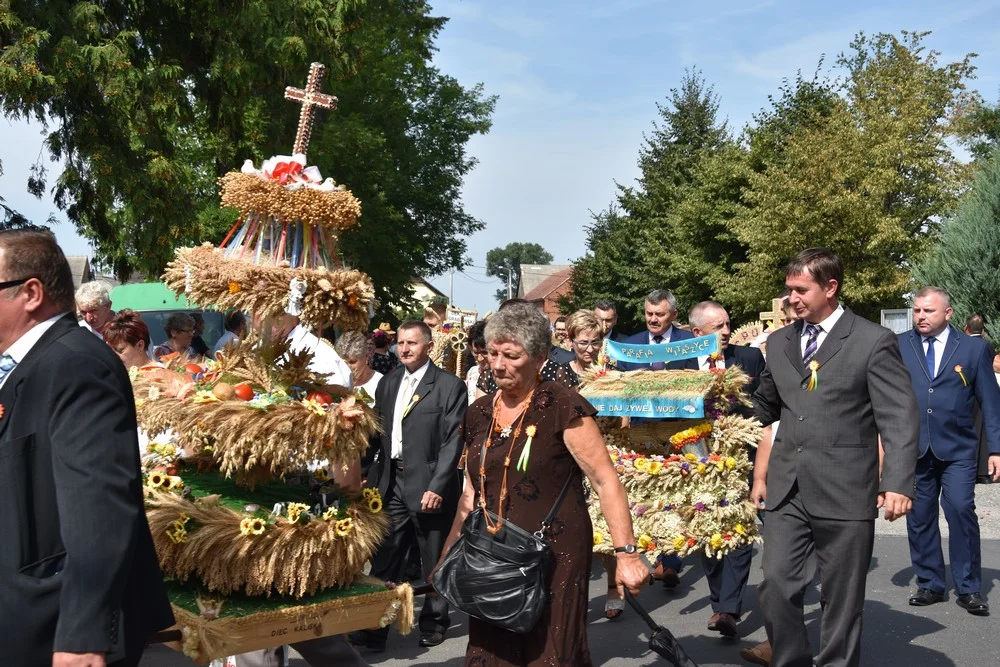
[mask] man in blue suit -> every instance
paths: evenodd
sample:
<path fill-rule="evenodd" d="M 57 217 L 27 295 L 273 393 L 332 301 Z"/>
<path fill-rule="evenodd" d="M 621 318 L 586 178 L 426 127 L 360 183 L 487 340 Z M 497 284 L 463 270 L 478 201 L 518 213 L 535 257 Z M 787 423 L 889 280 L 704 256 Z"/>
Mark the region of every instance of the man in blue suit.
<path fill-rule="evenodd" d="M 899 345 L 903 360 L 909 371 L 919 407 L 919 456 L 916 471 L 913 507 L 907 518 L 910 553 L 919 589 L 908 598 L 911 606 L 925 606 L 945 600 L 946 578 L 938 521 L 940 500 L 949 528 L 949 555 L 958 604 L 974 615 L 989 615 L 988 601 L 981 595 L 981 567 L 980 534 L 974 496 L 978 457 L 979 438 L 973 424 L 974 401 L 981 405 L 989 451 L 989 472 L 995 481 L 1000 475 L 1000 391 L 993 375 L 992 360 L 986 341 L 965 335 L 948 323 L 953 313 L 948 292 L 938 287 L 924 287 L 918 291 L 913 303 L 914 329 L 899 335 Z"/>
<path fill-rule="evenodd" d="M 738 636 L 737 625 L 741 616 L 744 596 L 750 573 L 753 550 L 752 546 L 744 546 L 718 559 L 702 553 L 703 566 L 709 587 L 712 612 L 707 628 L 728 637 Z M 749 377 L 749 382 L 741 389 L 747 397 L 751 397 L 759 385 L 759 379 L 765 368 L 765 360 L 760 350 L 746 346 L 729 345 L 731 326 L 729 315 L 722 305 L 713 301 L 703 301 L 694 306 L 688 314 L 694 336 L 703 336 L 718 333 L 722 351 L 721 358 L 705 355 L 697 357 L 698 368 L 705 371 L 720 371 L 735 366 L 741 368 Z M 737 405 L 736 413 L 753 418 L 753 409 Z"/>
<path fill-rule="evenodd" d="M 607 299 L 598 299 L 594 305 L 594 313 L 601 325 L 602 333 L 603 338 L 607 339 L 613 342 L 624 342 L 627 337 L 615 330 L 618 318 L 617 307 L 614 301 Z"/>
<path fill-rule="evenodd" d="M 646 329 L 627 338 L 622 342 L 632 344 L 664 344 L 693 338 L 693 334 L 672 325 L 678 314 L 676 299 L 670 291 L 665 289 L 655 289 L 646 296 L 644 307 Z M 654 580 L 662 581 L 667 588 L 675 588 L 679 582 L 678 574 L 682 567 L 682 560 L 674 554 L 659 556 L 652 576 Z M 619 370 L 627 371 L 647 369 L 660 370 L 668 369 L 673 370 L 691 369 L 698 370 L 697 359 L 688 359 L 683 361 L 647 363 L 618 362 Z"/>
<path fill-rule="evenodd" d="M 678 314 L 676 299 L 670 291 L 665 289 L 655 289 L 647 295 L 644 306 L 646 329 L 627 338 L 622 342 L 632 344 L 663 344 L 694 338 L 692 333 L 672 326 Z M 665 363 L 640 363 L 622 362 L 618 364 L 619 369 L 628 371 L 646 369 L 660 370 L 667 369 L 676 370 L 688 368 L 697 370 L 697 364 L 694 359 Z"/>

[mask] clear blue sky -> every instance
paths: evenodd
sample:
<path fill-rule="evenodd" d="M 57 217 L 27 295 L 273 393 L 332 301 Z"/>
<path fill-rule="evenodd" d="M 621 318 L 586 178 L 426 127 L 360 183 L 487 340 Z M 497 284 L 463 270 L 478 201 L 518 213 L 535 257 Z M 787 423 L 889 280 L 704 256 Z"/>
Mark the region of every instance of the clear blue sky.
<path fill-rule="evenodd" d="M 474 139 L 468 149 L 481 162 L 465 183 L 463 198 L 468 211 L 486 223 L 486 229 L 470 238 L 468 254 L 473 266 L 455 275 L 455 304 L 483 312 L 495 308 L 494 290 L 502 284 L 484 275 L 486 251 L 513 241 L 538 242 L 554 255 L 556 263 L 567 263 L 584 253 L 589 211 L 604 209 L 614 198 L 616 181 L 630 184 L 637 176 L 636 158 L 643 136 L 656 116 L 656 107 L 679 82 L 686 67 L 700 68 L 721 99 L 720 113 L 737 130 L 765 105 L 784 77 L 793 77 L 798 69 L 810 75 L 823 53 L 829 67 L 857 32 L 933 31 L 925 44 L 942 53 L 942 61 L 958 60 L 967 52 L 977 52 L 978 78 L 971 83 L 991 102 L 1000 98 L 1000 2 L 921 1 L 865 2 L 723 1 L 692 3 L 663 0 L 453 0 L 432 2 L 435 14 L 452 18 L 438 40 L 437 66 L 467 86 L 482 81 L 488 93 L 500 95 L 491 133 Z M 0 121 L 0 153 L 6 174 L 0 178 L 0 192 L 13 205 L 39 221 L 56 210 L 51 201 L 34 201 L 22 188 L 41 144 L 36 128 Z M 69 253 L 87 254 L 86 244 L 65 224 L 55 230 Z M 428 278 L 447 294 L 450 279 L 447 275 Z"/>

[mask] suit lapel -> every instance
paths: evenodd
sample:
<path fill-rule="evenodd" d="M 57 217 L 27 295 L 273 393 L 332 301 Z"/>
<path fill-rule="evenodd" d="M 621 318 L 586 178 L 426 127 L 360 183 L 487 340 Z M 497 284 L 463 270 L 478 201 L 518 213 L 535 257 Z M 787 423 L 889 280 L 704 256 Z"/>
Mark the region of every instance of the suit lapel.
<path fill-rule="evenodd" d="M 814 358 L 821 367 L 827 363 L 842 349 L 843 341 L 851 332 L 856 317 L 850 309 L 845 308 L 843 313 L 837 321 L 820 346 Z"/>
<path fill-rule="evenodd" d="M 793 324 L 786 340 L 785 351 L 786 355 L 796 371 L 804 378 L 806 375 L 800 342 L 802 330 L 804 325 L 801 319 Z"/>
<path fill-rule="evenodd" d="M 946 370 L 949 366 L 951 360 L 960 345 L 960 336 L 958 331 L 949 325 L 950 329 L 948 339 L 938 369 L 935 379 L 943 377 Z"/>
<path fill-rule="evenodd" d="M 383 417 L 383 422 L 389 430 L 389 434 L 391 438 L 391 431 L 394 420 L 395 406 L 398 393 L 402 383 L 402 378 L 405 372 L 405 368 L 399 365 L 398 370 L 394 369 L 386 378 L 387 385 L 385 405 L 382 411 Z"/>
<path fill-rule="evenodd" d="M 929 382 L 933 381 L 927 369 L 926 360 L 926 356 L 923 351 L 921 338 L 912 328 L 909 334 L 909 343 L 912 350 L 913 354 L 917 361 L 917 364 Z"/>
<path fill-rule="evenodd" d="M 413 406 L 409 413 L 404 414 L 403 420 L 414 410 L 418 409 L 425 400 L 433 385 L 436 373 L 440 372 L 433 362 L 430 362 L 424 374 L 413 395 L 419 397 L 418 401 Z"/>
<path fill-rule="evenodd" d="M 33 364 L 44 355 L 45 351 L 51 343 L 72 329 L 70 327 L 79 327 L 74 316 L 68 314 L 55 322 L 39 339 L 23 359 L 13 370 L 0 390 L 0 403 L 3 407 L 4 414 L 0 421 L 0 438 L 1 440 L 11 421 L 11 416 L 15 407 L 21 383 L 28 375 Z"/>

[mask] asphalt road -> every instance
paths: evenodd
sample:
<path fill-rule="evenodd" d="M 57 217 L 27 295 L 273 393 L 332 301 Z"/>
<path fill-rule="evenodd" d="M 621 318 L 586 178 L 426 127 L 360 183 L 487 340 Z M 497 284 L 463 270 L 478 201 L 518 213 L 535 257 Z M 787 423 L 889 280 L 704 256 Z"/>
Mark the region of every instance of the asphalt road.
<path fill-rule="evenodd" d="M 903 521 L 890 524 L 880 519 L 868 579 L 869 590 L 865 607 L 862 664 L 872 666 L 939 667 L 974 667 L 996 663 L 1000 644 L 1000 628 L 994 618 L 973 617 L 955 604 L 953 591 L 945 603 L 918 609 L 906 605 L 913 581 Z M 745 664 L 738 655 L 739 649 L 766 639 L 755 587 L 760 582 L 759 555 L 755 557 L 739 639 L 725 639 L 705 629 L 710 612 L 707 587 L 698 560 L 691 559 L 681 576 L 681 586 L 672 592 L 655 585 L 644 590 L 639 599 L 657 621 L 670 629 L 701 667 Z M 604 577 L 602 568 L 595 563 L 592 579 L 592 601 L 588 612 L 590 648 L 595 665 L 631 666 L 666 664 L 647 648 L 648 630 L 631 608 L 615 621 L 603 619 Z M 430 650 L 417 647 L 418 632 L 403 637 L 393 630 L 385 653 L 361 652 L 372 665 L 380 667 L 401 667 L 405 665 L 462 665 L 467 639 L 467 619 L 460 614 L 453 614 L 453 624 L 443 644 Z M 988 597 L 1000 581 L 1000 543 L 997 518 L 1000 513 L 1000 484 L 977 488 L 977 503 L 982 524 L 983 594 Z M 184 667 L 192 664 L 170 649 L 155 647 L 143 658 L 142 667 Z M 818 588 L 814 585 L 807 594 L 805 611 L 814 646 L 818 646 L 820 613 Z M 1000 614 L 1000 593 L 993 602 L 994 614 Z M 292 667 L 306 667 L 306 663 L 300 659 L 291 660 Z"/>

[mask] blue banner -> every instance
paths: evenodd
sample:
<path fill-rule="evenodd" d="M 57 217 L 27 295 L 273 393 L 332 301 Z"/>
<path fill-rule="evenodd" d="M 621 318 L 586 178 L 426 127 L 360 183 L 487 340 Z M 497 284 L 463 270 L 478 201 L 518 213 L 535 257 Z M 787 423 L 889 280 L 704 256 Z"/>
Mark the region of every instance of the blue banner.
<path fill-rule="evenodd" d="M 580 394 L 597 409 L 599 416 L 661 418 L 704 418 L 704 397 L 678 398 L 617 397 L 597 396 L 587 396 L 585 389 Z"/>
<path fill-rule="evenodd" d="M 645 345 L 641 344 L 633 344 L 608 341 L 606 349 L 608 355 L 613 361 L 643 364 L 658 363 L 666 363 L 693 358 L 719 352 L 719 337 L 716 333 L 710 335 L 669 343 Z"/>

